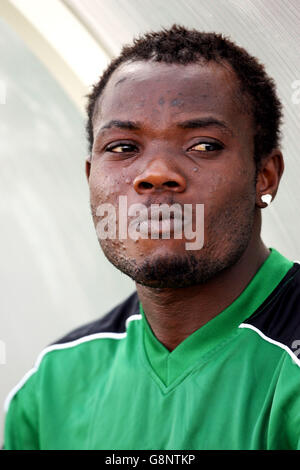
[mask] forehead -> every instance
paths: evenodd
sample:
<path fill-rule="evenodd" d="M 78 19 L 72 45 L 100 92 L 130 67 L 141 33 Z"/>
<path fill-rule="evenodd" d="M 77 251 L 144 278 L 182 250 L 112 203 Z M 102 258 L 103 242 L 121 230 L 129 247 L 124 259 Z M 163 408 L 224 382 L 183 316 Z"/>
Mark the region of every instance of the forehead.
<path fill-rule="evenodd" d="M 249 115 L 246 104 L 247 100 L 241 94 L 239 82 L 234 72 L 228 64 L 219 64 L 211 62 L 205 64 L 195 63 L 186 65 L 161 63 L 149 61 L 138 61 L 123 64 L 113 73 L 95 107 L 94 120 L 94 125 L 100 121 L 115 119 L 147 120 L 158 123 L 163 120 L 173 121 L 186 114 L 191 115 L 209 114 L 230 121 L 233 126 L 240 122 L 241 114 L 248 114 L 247 123 L 249 127 Z"/>

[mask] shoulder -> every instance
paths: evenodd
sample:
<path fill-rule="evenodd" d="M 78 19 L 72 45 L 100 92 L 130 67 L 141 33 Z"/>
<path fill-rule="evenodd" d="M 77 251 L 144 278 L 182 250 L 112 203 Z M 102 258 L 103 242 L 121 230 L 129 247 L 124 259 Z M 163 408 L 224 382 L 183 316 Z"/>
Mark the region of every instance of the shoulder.
<path fill-rule="evenodd" d="M 85 338 L 88 339 L 88 337 L 99 333 L 115 333 L 117 334 L 126 332 L 126 325 L 129 318 L 136 315 L 140 315 L 139 308 L 139 302 L 137 292 L 134 292 L 122 302 L 115 307 L 102 317 L 96 320 L 83 325 L 71 331 L 70 332 L 54 341 L 50 346 L 69 343 Z"/>
<path fill-rule="evenodd" d="M 8 395 L 5 401 L 4 406 L 6 413 L 12 400 L 22 388 L 23 393 L 23 397 L 27 394 L 32 397 L 36 393 L 36 389 L 42 386 L 40 382 L 47 381 L 54 373 L 55 377 L 71 374 L 85 364 L 86 354 L 91 354 L 95 353 L 94 345 L 97 343 L 93 340 L 104 338 L 120 339 L 125 337 L 128 322 L 141 318 L 139 311 L 139 301 L 136 291 L 102 317 L 96 320 L 83 325 L 71 331 L 50 344 L 40 353 L 34 365 L 11 391 Z"/>
<path fill-rule="evenodd" d="M 264 340 L 286 351 L 297 365 L 300 367 L 300 264 L 296 261 L 282 280 L 277 286 L 271 294 L 251 316 L 240 325 L 240 328 L 247 328 L 252 330 L 260 336 Z"/>

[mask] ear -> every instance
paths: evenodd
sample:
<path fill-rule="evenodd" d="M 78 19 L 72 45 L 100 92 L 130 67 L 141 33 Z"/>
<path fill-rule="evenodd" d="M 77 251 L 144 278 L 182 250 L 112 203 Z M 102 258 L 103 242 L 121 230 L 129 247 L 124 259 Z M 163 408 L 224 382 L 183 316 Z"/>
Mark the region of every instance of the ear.
<path fill-rule="evenodd" d="M 279 149 L 273 149 L 272 152 L 263 158 L 258 170 L 256 186 L 256 206 L 260 208 L 265 208 L 268 204 L 262 201 L 261 196 L 268 194 L 272 196 L 272 200 L 275 198 L 279 185 L 280 180 L 284 170 L 284 166 L 283 155 Z"/>
<path fill-rule="evenodd" d="M 89 154 L 86 158 L 85 163 L 85 170 L 88 183 L 89 181 L 90 172 L 91 162 L 91 157 Z"/>

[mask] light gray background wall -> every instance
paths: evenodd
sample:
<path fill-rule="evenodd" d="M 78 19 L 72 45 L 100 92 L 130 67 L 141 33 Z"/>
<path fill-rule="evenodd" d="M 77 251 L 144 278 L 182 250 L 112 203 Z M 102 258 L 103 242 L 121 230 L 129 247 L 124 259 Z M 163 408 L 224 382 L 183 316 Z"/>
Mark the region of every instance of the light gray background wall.
<path fill-rule="evenodd" d="M 6 103 L 0 105 L 0 218 L 1 229 L 0 234 L 0 340 L 4 341 L 6 352 L 5 364 L 0 364 L 0 411 L 1 429 L 3 421 L 3 402 L 7 394 L 30 368 L 42 349 L 50 343 L 73 328 L 100 316 L 134 290 L 134 283 L 118 271 L 107 261 L 99 247 L 90 213 L 88 187 L 84 171 L 86 150 L 84 119 L 47 71 L 30 52 L 14 32 L 0 19 L 0 80 L 6 84 Z"/>
<path fill-rule="evenodd" d="M 74 327 L 101 315 L 134 289 L 134 284 L 110 265 L 100 251 L 90 215 L 88 189 L 84 173 L 84 159 L 86 148 L 84 133 L 84 119 L 46 70 L 27 49 L 19 38 L 4 22 L 0 20 L 0 77 L 7 85 L 6 105 L 0 105 L 0 181 L 1 189 L 0 208 L 1 220 L 0 243 L 0 293 L 1 297 L 0 338 L 6 344 L 6 364 L 0 364 L 0 400 L 2 404 L 8 392 L 31 367 L 39 352 L 48 344 Z M 170 25 L 175 22 L 208 31 L 223 32 L 265 62 L 268 73 L 275 79 L 285 110 L 285 121 L 283 129 L 283 147 L 286 169 L 277 198 L 263 214 L 263 237 L 268 246 L 273 246 L 292 259 L 300 259 L 299 221 L 300 181 L 299 141 L 300 101 L 292 87 L 300 77 L 299 45 L 300 2 L 296 0 L 283 1 L 279 0 L 170 0 L 64 0 L 81 18 L 112 55 L 118 53 L 122 44 L 130 41 L 133 36 L 144 31 Z"/>

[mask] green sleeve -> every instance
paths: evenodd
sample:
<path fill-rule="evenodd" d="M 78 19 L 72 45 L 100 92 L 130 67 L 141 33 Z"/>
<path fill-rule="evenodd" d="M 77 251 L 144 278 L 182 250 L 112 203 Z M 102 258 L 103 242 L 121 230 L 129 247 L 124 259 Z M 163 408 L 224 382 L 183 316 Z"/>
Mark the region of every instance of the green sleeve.
<path fill-rule="evenodd" d="M 268 449 L 284 450 L 285 449 L 295 450 L 300 449 L 300 367 L 287 355 L 280 374 L 278 378 L 276 390 L 273 398 L 268 429 L 269 443 Z"/>
<path fill-rule="evenodd" d="M 4 450 L 39 450 L 37 401 L 36 374 L 35 372 L 18 391 L 13 397 L 10 402 L 5 417 L 4 440 Z"/>

